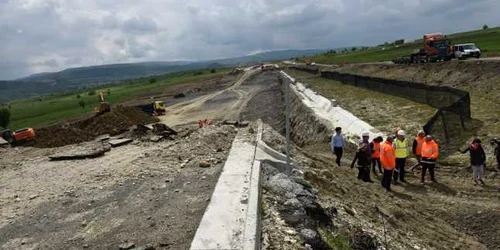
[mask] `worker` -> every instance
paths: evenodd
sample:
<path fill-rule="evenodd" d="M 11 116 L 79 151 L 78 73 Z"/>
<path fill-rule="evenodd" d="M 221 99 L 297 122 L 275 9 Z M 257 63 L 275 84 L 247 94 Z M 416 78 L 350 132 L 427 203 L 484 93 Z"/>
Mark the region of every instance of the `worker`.
<path fill-rule="evenodd" d="M 486 161 L 486 155 L 483 148 L 482 149 L 481 140 L 477 138 L 472 141 L 472 142 L 468 148 L 460 152 L 463 153 L 469 152 L 470 154 L 470 163 L 472 167 L 473 171 L 473 178 L 476 186 L 479 182 L 484 185 L 484 181 L 482 179 L 484 168 Z"/>
<path fill-rule="evenodd" d="M 414 138 L 412 147 L 412 151 L 415 156 L 418 162 L 409 169 L 411 171 L 418 166 L 421 165 L 421 153 L 423 142 L 424 144 L 425 132 L 422 130 L 420 130 L 415 138 Z"/>
<path fill-rule="evenodd" d="M 391 181 L 396 164 L 396 162 L 395 151 L 393 145 L 393 138 L 392 136 L 388 136 L 385 142 L 381 144 L 380 149 L 380 158 L 384 172 L 384 173 L 382 181 L 382 185 L 387 191 L 391 191 L 390 184 L 391 186 Z"/>
<path fill-rule="evenodd" d="M 362 140 L 360 141 L 358 145 L 365 144 L 367 145 L 366 155 L 367 154 L 369 159 L 369 163 L 371 164 L 372 152 L 373 152 L 369 142 L 370 135 L 368 131 L 363 131 L 361 135 L 362 136 Z"/>
<path fill-rule="evenodd" d="M 383 140 L 382 136 L 376 136 L 378 137 L 374 138 L 370 144 L 370 146 L 373 152 L 372 153 L 372 170 L 375 175 L 378 175 L 375 167 L 378 165 L 378 169 L 381 175 L 383 173 L 380 160 L 380 145 Z"/>
<path fill-rule="evenodd" d="M 373 183 L 373 182 L 370 178 L 369 158 L 367 154 L 366 153 L 368 146 L 367 144 L 363 144 L 359 145 L 358 150 L 352 162 L 351 167 L 352 168 L 353 168 L 356 161 L 357 161 L 358 174 L 357 178 L 364 181 L 365 182 L 369 182 Z"/>
<path fill-rule="evenodd" d="M 335 132 L 331 139 L 330 146 L 332 153 L 335 154 L 336 158 L 336 162 L 339 167 L 341 166 L 341 161 L 343 153 L 343 150 L 346 146 L 346 141 L 345 137 L 342 133 L 342 128 L 340 127 L 335 127 Z"/>
<path fill-rule="evenodd" d="M 429 169 L 430 176 L 431 178 L 431 182 L 436 182 L 435 176 L 434 174 L 434 170 L 438 156 L 439 156 L 439 148 L 437 144 L 431 135 L 427 135 L 422 146 L 422 149 L 421 154 L 422 158 L 421 162 L 422 166 L 421 183 L 424 184 L 425 182 L 425 177 L 427 169 Z"/>
<path fill-rule="evenodd" d="M 395 141 L 394 140 L 394 145 L 396 161 L 396 167 L 397 171 L 395 171 L 393 176 L 394 180 L 394 184 L 397 184 L 398 179 L 402 182 L 406 182 L 405 177 L 405 172 L 406 158 L 408 157 L 409 153 L 409 147 L 407 141 L 405 137 L 405 131 L 401 129 L 397 131 L 397 137 Z"/>

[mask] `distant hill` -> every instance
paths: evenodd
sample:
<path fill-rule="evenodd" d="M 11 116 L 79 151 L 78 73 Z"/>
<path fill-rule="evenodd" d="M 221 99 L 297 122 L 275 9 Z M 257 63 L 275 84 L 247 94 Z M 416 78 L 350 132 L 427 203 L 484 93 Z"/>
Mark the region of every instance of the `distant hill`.
<path fill-rule="evenodd" d="M 40 73 L 10 81 L 0 81 L 0 102 L 9 102 L 14 100 L 61 92 L 72 92 L 123 81 L 124 80 L 176 72 L 201 69 L 206 68 L 216 68 L 263 62 L 269 62 L 297 57 L 309 56 L 324 52 L 326 49 L 313 49 L 309 50 L 288 50 L 264 52 L 252 55 L 232 58 L 204 61 L 193 62 L 187 61 L 168 61 L 116 64 L 94 66 L 65 69 L 59 72 L 47 73 Z"/>

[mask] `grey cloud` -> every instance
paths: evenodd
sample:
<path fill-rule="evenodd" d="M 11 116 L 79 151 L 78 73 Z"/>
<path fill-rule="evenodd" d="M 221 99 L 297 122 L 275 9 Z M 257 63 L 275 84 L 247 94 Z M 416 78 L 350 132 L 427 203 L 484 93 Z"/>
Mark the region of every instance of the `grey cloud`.
<path fill-rule="evenodd" d="M 75 65 L 79 64 L 83 62 L 83 59 L 81 58 L 69 58 L 65 60 L 64 63 L 66 65 Z"/>
<path fill-rule="evenodd" d="M 140 18 L 135 17 L 130 19 L 129 19 L 123 23 L 123 29 L 125 32 L 129 32 L 135 34 L 153 33 L 157 31 L 157 25 L 155 21 L 151 19 L 142 17 Z"/>
<path fill-rule="evenodd" d="M 22 6 L 19 1 L 0 1 L 0 79 L 10 79 L 48 69 L 59 70 L 69 67 L 121 62 L 186 59 L 191 60 L 220 58 L 243 55 L 255 51 L 295 48 L 329 48 L 360 45 L 373 45 L 402 38 L 418 38 L 424 33 L 438 31 L 447 33 L 479 28 L 485 23 L 492 27 L 500 24 L 500 18 L 496 12 L 500 9 L 500 1 L 496 0 L 379 0 L 375 1 L 357 0 L 276 0 L 272 1 L 196 0 L 181 1 L 169 0 L 160 1 L 154 0 L 74 0 L 70 1 L 50 0 L 29 1 L 31 5 Z"/>
<path fill-rule="evenodd" d="M 41 61 L 32 63 L 31 65 L 36 66 L 43 66 L 47 67 L 52 68 L 58 67 L 59 65 L 57 61 L 58 60 L 52 59 L 48 59 L 50 60 Z"/>

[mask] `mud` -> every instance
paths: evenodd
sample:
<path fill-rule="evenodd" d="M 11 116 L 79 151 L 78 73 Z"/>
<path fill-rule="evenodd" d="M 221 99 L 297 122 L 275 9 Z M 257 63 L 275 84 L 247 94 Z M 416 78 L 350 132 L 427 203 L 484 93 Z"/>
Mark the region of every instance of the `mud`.
<path fill-rule="evenodd" d="M 90 141 L 101 135 L 105 134 L 116 135 L 128 130 L 132 125 L 142 125 L 154 122 L 154 119 L 136 108 L 130 107 L 117 106 L 110 112 L 103 115 L 86 119 L 71 123 L 58 124 L 56 125 L 36 129 L 37 138 L 36 139 L 35 147 L 45 148 L 65 146 L 66 145 Z"/>

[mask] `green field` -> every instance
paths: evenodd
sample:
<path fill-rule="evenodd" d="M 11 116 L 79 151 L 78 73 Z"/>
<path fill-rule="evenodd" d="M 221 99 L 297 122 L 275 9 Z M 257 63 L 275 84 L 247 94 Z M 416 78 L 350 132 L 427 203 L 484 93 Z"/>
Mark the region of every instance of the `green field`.
<path fill-rule="evenodd" d="M 116 104 L 133 98 L 152 90 L 175 84 L 204 80 L 218 76 L 224 75 L 228 73 L 229 69 L 219 69 L 216 73 L 212 73 L 208 70 L 203 70 L 173 73 L 161 76 L 150 77 L 157 80 L 153 83 L 149 82 L 150 78 L 142 78 L 128 81 L 120 85 L 108 86 L 79 93 L 60 95 L 55 95 L 17 101 L 10 103 L 11 117 L 9 128 L 13 130 L 25 127 L 37 127 L 52 124 L 64 119 L 68 119 L 75 118 L 82 115 L 91 114 L 98 105 L 98 96 L 99 92 L 103 92 L 107 101 L 111 104 Z M 80 100 L 86 104 L 83 109 L 79 104 Z M 89 95 L 91 91 L 95 91 L 95 95 Z M 6 104 L 5 106 L 0 108 L 9 108 Z"/>
<path fill-rule="evenodd" d="M 367 62 L 390 61 L 395 58 L 406 56 L 412 53 L 413 51 L 422 47 L 422 40 L 420 39 L 412 43 L 405 44 L 398 46 L 382 46 L 372 47 L 365 50 L 344 53 L 330 54 L 323 54 L 317 55 L 311 58 L 311 61 L 328 64 L 337 63 Z M 500 56 L 500 27 L 492 28 L 448 35 L 448 37 L 452 44 L 469 43 L 475 43 L 481 50 L 485 57 Z"/>

